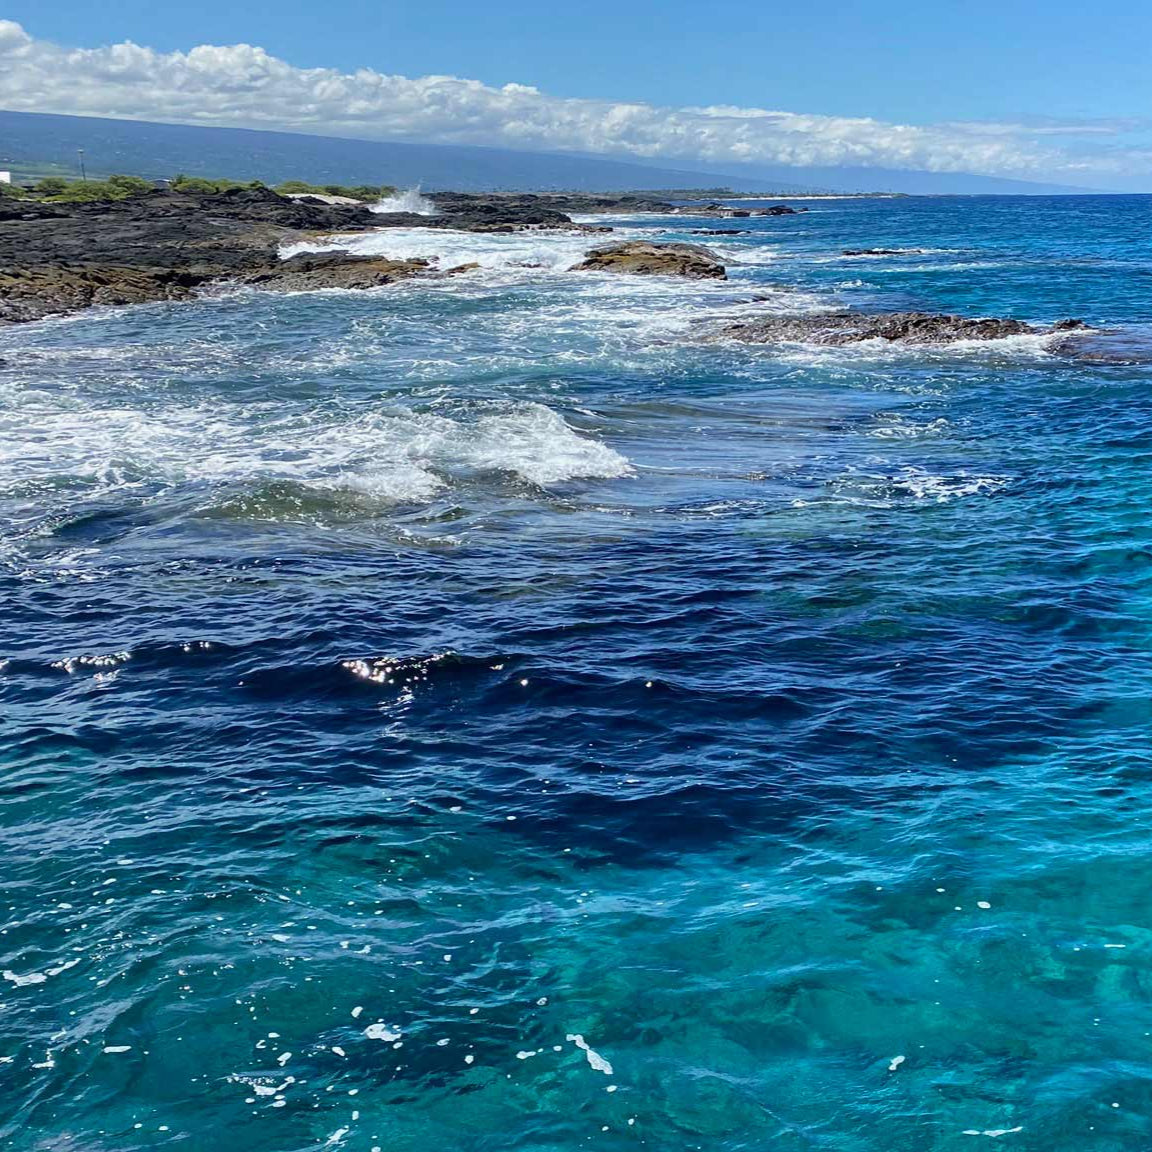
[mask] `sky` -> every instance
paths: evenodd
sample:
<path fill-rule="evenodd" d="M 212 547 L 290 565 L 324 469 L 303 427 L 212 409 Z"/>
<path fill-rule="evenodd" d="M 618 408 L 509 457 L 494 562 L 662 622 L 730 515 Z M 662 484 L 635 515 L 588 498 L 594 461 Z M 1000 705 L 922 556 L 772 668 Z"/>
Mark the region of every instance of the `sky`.
<path fill-rule="evenodd" d="M 0 0 L 0 101 L 4 108 L 296 130 L 338 135 L 590 152 L 716 168 L 736 164 L 837 164 L 971 172 L 1105 188 L 1152 191 L 1152 7 L 1148 0 L 1099 0 L 1091 7 L 1065 0 L 866 0 L 770 5 L 761 0 L 661 0 L 660 4 L 588 0 L 578 6 L 514 0 L 403 0 L 200 0 L 190 5 L 141 0 Z"/>

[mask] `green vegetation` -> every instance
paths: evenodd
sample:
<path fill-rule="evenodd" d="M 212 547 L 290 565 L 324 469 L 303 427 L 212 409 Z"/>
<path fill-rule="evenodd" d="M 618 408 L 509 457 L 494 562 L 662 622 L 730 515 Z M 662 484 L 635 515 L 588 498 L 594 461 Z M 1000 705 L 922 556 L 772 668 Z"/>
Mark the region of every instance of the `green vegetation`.
<path fill-rule="evenodd" d="M 21 199 L 33 198 L 54 203 L 76 203 L 120 200 L 152 190 L 152 183 L 139 177 L 124 175 L 113 175 L 104 180 L 71 180 L 58 176 L 46 176 L 30 188 L 14 185 L 0 186 L 0 195 Z"/>
<path fill-rule="evenodd" d="M 259 189 L 267 187 L 262 181 L 240 182 L 224 178 L 218 179 L 212 179 L 178 174 L 169 182 L 169 186 L 176 191 L 197 194 L 216 194 L 237 189 Z"/>
<path fill-rule="evenodd" d="M 52 174 L 44 176 L 31 186 L 0 185 L 0 197 L 33 199 L 53 203 L 78 203 L 117 201 L 154 191 L 155 182 L 136 176 L 116 174 L 100 179 L 80 180 Z M 372 186 L 314 185 L 297 179 L 280 184 L 275 190 L 282 195 L 303 194 L 340 196 L 371 203 L 396 191 L 392 186 Z M 267 186 L 259 181 L 243 182 L 226 179 L 215 179 L 179 174 L 167 183 L 172 190 L 197 195 L 211 195 L 239 189 L 261 189 Z"/>
<path fill-rule="evenodd" d="M 297 180 L 290 180 L 276 186 L 275 191 L 283 195 L 309 194 L 338 196 L 363 201 L 375 201 L 395 193 L 396 187 L 383 185 L 379 186 L 363 185 L 359 186 L 325 185 L 316 185 Z"/>

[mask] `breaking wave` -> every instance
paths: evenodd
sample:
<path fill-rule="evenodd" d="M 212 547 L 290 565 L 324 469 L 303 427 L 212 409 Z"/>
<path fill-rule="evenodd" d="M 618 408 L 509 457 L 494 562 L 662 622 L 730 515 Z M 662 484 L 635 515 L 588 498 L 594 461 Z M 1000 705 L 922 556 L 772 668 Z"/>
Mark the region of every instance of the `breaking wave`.
<path fill-rule="evenodd" d="M 400 191 L 381 199 L 371 207 L 371 211 L 382 214 L 403 212 L 429 216 L 438 214 L 435 204 L 416 187 Z"/>
<path fill-rule="evenodd" d="M 70 498 L 134 489 L 143 492 L 182 485 L 249 486 L 284 480 L 319 490 L 359 492 L 390 501 L 423 501 L 457 482 L 489 474 L 504 474 L 541 487 L 573 480 L 622 477 L 630 471 L 627 459 L 606 445 L 573 429 L 558 413 L 537 402 L 446 405 L 429 412 L 370 410 L 350 418 L 320 409 L 307 409 L 285 416 L 277 406 L 261 404 L 227 410 L 187 407 L 149 411 L 126 407 L 76 408 L 32 402 L 18 415 L 5 418 L 0 453 L 0 495 L 10 499 L 67 492 Z"/>

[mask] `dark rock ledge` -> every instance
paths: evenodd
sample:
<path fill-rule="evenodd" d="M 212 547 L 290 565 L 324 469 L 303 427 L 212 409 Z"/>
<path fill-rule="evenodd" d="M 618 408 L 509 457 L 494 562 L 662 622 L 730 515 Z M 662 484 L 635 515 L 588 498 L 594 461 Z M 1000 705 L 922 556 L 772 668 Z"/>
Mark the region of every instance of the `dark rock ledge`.
<path fill-rule="evenodd" d="M 764 316 L 727 325 L 711 335 L 712 339 L 764 344 L 793 342 L 829 346 L 841 346 L 869 340 L 879 340 L 910 345 L 946 344 L 961 341 L 985 341 L 1020 335 L 1048 335 L 1089 331 L 1088 326 L 1082 320 L 1068 319 L 1046 328 L 1011 319 L 995 318 L 970 318 L 953 315 L 918 312 L 879 313 L 838 312 L 813 314 Z"/>
<path fill-rule="evenodd" d="M 438 216 L 374 213 L 365 205 L 331 205 L 313 200 L 292 200 L 265 188 L 236 188 L 225 192 L 195 193 L 157 190 L 118 201 L 62 204 L 0 198 L 0 323 L 26 322 L 99 305 L 118 305 L 190 298 L 202 286 L 229 281 L 288 291 L 327 287 L 366 288 L 416 276 L 445 275 L 427 260 L 393 261 L 338 252 L 279 260 L 281 246 L 336 233 L 368 232 L 384 227 L 450 228 L 481 232 L 511 232 L 529 229 L 607 231 L 611 229 L 578 225 L 554 203 L 537 197 L 470 197 L 448 202 Z M 596 198 L 601 210 L 610 210 L 613 198 Z"/>

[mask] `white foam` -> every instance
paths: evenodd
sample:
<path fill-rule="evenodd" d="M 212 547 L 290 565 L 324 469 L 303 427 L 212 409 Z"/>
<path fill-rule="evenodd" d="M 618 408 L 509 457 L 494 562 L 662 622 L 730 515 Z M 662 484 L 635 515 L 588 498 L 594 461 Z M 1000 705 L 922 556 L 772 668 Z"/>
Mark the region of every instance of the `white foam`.
<path fill-rule="evenodd" d="M 411 213 L 430 216 L 438 214 L 435 204 L 421 193 L 420 187 L 395 192 L 392 196 L 383 197 L 369 208 L 376 213 Z"/>
<path fill-rule="evenodd" d="M 388 1026 L 382 1023 L 378 1023 L 367 1026 L 364 1031 L 364 1034 L 367 1038 L 389 1042 L 400 1040 L 402 1034 L 400 1029 L 393 1026 Z"/>
<path fill-rule="evenodd" d="M 56 966 L 50 967 L 43 972 L 34 972 L 21 975 L 9 969 L 5 969 L 1 974 L 4 980 L 11 982 L 18 987 L 41 984 L 65 971 L 74 967 L 80 963 L 80 958 L 78 957 Z"/>
<path fill-rule="evenodd" d="M 416 228 L 386 228 L 366 233 L 327 236 L 286 246 L 280 251 L 284 259 L 303 252 L 345 251 L 358 255 L 381 256 L 396 260 L 422 258 L 432 260 L 445 269 L 465 264 L 479 264 L 482 269 L 508 271 L 521 275 L 533 271 L 566 271 L 581 260 L 600 238 L 579 232 L 523 231 L 508 233 L 477 233 L 444 229 Z"/>
<path fill-rule="evenodd" d="M 907 498 L 930 503 L 947 503 L 959 498 L 980 495 L 990 495 L 1007 487 L 1011 480 L 1004 476 L 974 474 L 966 471 L 959 471 L 951 475 L 941 475 L 913 466 L 907 466 L 881 474 L 860 472 L 852 473 L 835 483 L 834 487 L 838 495 L 867 500 L 878 500 L 885 503 L 893 499 Z"/>
<path fill-rule="evenodd" d="M 291 481 L 320 490 L 357 492 L 387 500 L 424 501 L 458 480 L 479 472 L 509 473 L 541 487 L 570 480 L 620 477 L 630 472 L 627 460 L 612 448 L 572 428 L 559 414 L 541 404 L 508 402 L 454 406 L 442 414 L 374 406 L 354 414 L 323 406 L 287 412 L 278 404 L 161 408 L 93 407 L 64 399 L 52 404 L 35 402 L 0 415 L 0 495 L 20 496 L 66 485 L 74 500 L 78 490 L 99 493 L 198 483 L 248 486 L 271 481 Z"/>
<path fill-rule="evenodd" d="M 613 1075 L 613 1068 L 609 1061 L 604 1058 L 589 1046 L 581 1034 L 567 1034 L 566 1039 L 584 1052 L 588 1063 L 594 1070 L 599 1071 L 609 1076 Z"/>
<path fill-rule="evenodd" d="M 1054 345 L 1059 344 L 1060 334 L 1034 333 L 1013 335 L 992 339 L 974 339 L 922 344 L 877 338 L 852 342 L 842 345 L 822 345 L 800 341 L 786 342 L 772 346 L 773 355 L 781 360 L 807 365 L 850 364 L 858 368 L 870 363 L 887 364 L 912 361 L 925 362 L 954 362 L 958 357 L 988 359 L 1010 356 L 1030 359 L 1050 356 Z"/>
<path fill-rule="evenodd" d="M 4 970 L 2 974 L 3 979 L 12 982 L 15 986 L 20 987 L 37 984 L 45 982 L 49 978 L 43 973 L 31 973 L 24 975 L 17 974 L 10 970 Z"/>

